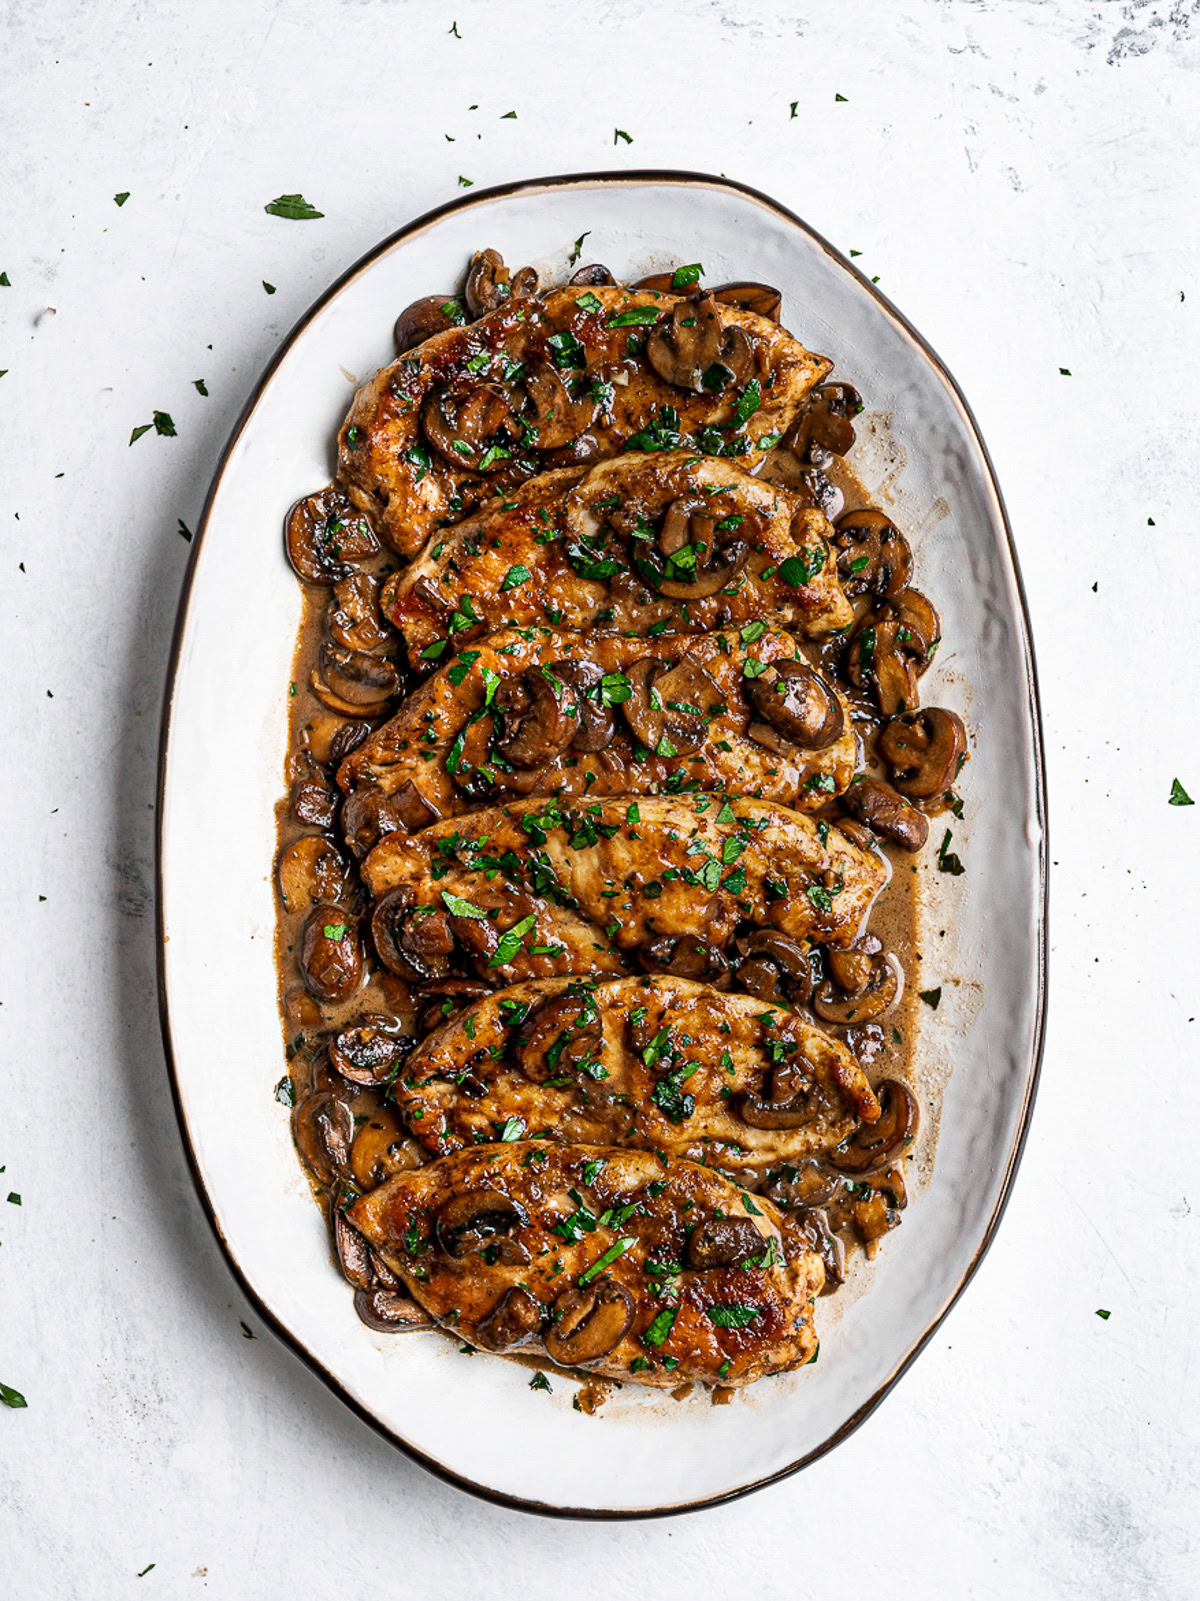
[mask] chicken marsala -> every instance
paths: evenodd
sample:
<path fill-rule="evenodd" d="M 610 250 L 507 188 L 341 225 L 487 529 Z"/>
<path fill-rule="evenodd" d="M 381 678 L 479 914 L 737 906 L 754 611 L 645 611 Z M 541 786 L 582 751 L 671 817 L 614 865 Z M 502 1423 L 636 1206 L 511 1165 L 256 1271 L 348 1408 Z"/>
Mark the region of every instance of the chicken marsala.
<path fill-rule="evenodd" d="M 589 469 L 542 474 L 456 527 L 435 535 L 411 564 L 387 580 L 380 597 L 384 614 L 399 629 L 414 667 L 440 659 L 447 649 L 505 624 L 543 624 L 574 629 L 601 628 L 640 636 L 750 627 L 767 620 L 819 639 L 847 626 L 854 615 L 840 587 L 828 520 L 796 493 L 755 479 L 730 462 L 674 451 L 625 455 Z"/>
<path fill-rule="evenodd" d="M 687 1379 L 734 1387 L 806 1362 L 817 1349 L 811 1307 L 825 1280 L 821 1259 L 767 1198 L 750 1202 L 729 1180 L 696 1164 L 642 1151 L 517 1141 L 462 1151 L 391 1179 L 351 1206 L 347 1217 L 433 1318 L 473 1345 L 499 1352 L 538 1347 L 560 1365 L 653 1386 L 674 1386 Z"/>
<path fill-rule="evenodd" d="M 846 465 L 861 397 L 780 323 L 781 293 L 755 281 L 707 287 L 697 262 L 625 287 L 595 263 L 554 289 L 487 249 L 474 255 L 460 293 L 426 295 L 399 312 L 395 360 L 358 391 L 338 438 L 337 479 L 291 507 L 283 543 L 305 595 L 290 702 L 289 792 L 279 811 L 277 952 L 288 1067 L 275 1092 L 331 1226 L 338 1265 L 372 1334 L 441 1326 L 476 1350 L 525 1352 L 570 1371 L 644 1385 L 738 1386 L 812 1360 L 814 1298 L 845 1280 L 848 1248 L 870 1256 L 901 1219 L 925 1101 L 915 1067 L 918 857 L 943 811 L 962 817 L 967 732 L 956 713 L 923 701 L 943 628 L 935 605 L 913 585 L 917 553 Z M 945 826 L 937 865 L 957 871 Z"/>
<path fill-rule="evenodd" d="M 495 798 L 554 792 L 563 796 L 719 791 L 776 801 L 803 810 L 817 810 L 848 787 L 856 770 L 856 742 L 848 704 L 806 659 L 789 633 L 764 626 L 757 630 L 640 639 L 535 628 L 507 630 L 464 648 L 408 696 L 398 713 L 347 757 L 338 771 L 338 784 L 349 793 L 361 787 L 401 796 L 390 815 L 410 831 Z M 364 808 L 355 804 L 345 814 L 351 826 Z"/>
<path fill-rule="evenodd" d="M 410 979 L 445 977 L 456 944 L 476 970 L 497 986 L 532 977 L 624 973 L 633 954 L 658 939 L 691 940 L 720 968 L 721 954 L 742 922 L 775 929 L 795 939 L 845 948 L 853 943 L 888 875 L 884 859 L 826 823 L 770 803 L 705 795 L 604 800 L 574 804 L 547 799 L 483 810 L 435 824 L 415 835 L 388 834 L 363 862 L 362 873 L 376 903 L 371 926 L 375 947 L 386 966 Z"/>
<path fill-rule="evenodd" d="M 845 1046 L 786 1010 L 765 1008 L 762 1001 L 668 975 L 591 983 L 562 979 L 535 981 L 479 998 L 415 1048 L 392 1085 L 391 1097 L 413 1136 L 435 1157 L 496 1136 L 496 1130 L 518 1126 L 523 1136 L 645 1148 L 716 1165 L 728 1172 L 799 1162 L 838 1146 L 861 1123 L 875 1122 L 880 1107 L 860 1067 Z"/>
<path fill-rule="evenodd" d="M 356 506 L 366 512 L 395 551 L 411 557 L 439 527 L 455 522 L 484 496 L 508 490 L 533 473 L 633 449 L 663 450 L 672 443 L 753 463 L 787 430 L 809 390 L 830 370 L 827 359 L 812 354 L 774 321 L 698 294 L 691 297 L 612 287 L 572 287 L 537 296 L 512 296 L 469 326 L 450 327 L 407 352 L 359 390 L 339 437 L 338 475 Z"/>

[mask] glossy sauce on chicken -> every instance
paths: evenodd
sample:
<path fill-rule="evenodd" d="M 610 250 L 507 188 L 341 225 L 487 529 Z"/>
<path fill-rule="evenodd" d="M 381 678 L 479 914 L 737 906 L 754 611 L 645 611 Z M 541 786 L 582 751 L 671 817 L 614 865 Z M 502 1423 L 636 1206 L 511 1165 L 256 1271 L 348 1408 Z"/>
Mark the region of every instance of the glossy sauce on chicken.
<path fill-rule="evenodd" d="M 869 1255 L 901 1218 L 923 1094 L 917 1035 L 919 854 L 966 757 L 965 731 L 952 713 L 920 706 L 920 681 L 939 643 L 937 611 L 912 585 L 913 551 L 844 465 L 858 396 L 844 383 L 811 388 L 828 364 L 706 298 L 661 292 L 593 296 L 657 351 L 658 364 L 625 392 L 606 447 L 572 468 L 535 451 L 537 419 L 562 386 L 580 421 L 588 407 L 569 369 L 524 391 L 520 373 L 479 427 L 523 415 L 528 459 L 489 500 L 480 451 L 457 472 L 450 457 L 458 405 L 474 391 L 460 372 L 441 411 L 416 424 L 396 402 L 395 368 L 361 391 L 342 436 L 344 480 L 297 504 L 286 537 L 304 595 L 289 701 L 288 793 L 279 807 L 277 964 L 289 1068 L 278 1088 L 361 1317 L 374 1329 L 456 1328 L 478 1346 L 662 1387 L 679 1375 L 719 1387 L 808 1360 L 815 1341 L 807 1302 L 845 1279 L 848 1249 Z M 792 1335 L 731 1367 L 727 1338 L 706 1338 L 663 1366 L 645 1331 L 688 1302 L 677 1270 L 644 1302 L 644 1252 L 617 1232 L 611 1262 L 581 1258 L 560 1290 L 496 1272 L 503 1228 L 441 1230 L 421 1195 L 466 1215 L 488 1186 L 462 1164 L 510 1173 L 515 1150 L 537 1165 L 582 1148 L 644 1188 L 637 1148 L 687 1173 L 697 1161 L 782 1225 L 780 1267 L 800 1290 Z M 761 407 L 773 360 L 789 382 L 738 462 L 628 439 L 663 407 L 665 383 L 683 384 L 682 415 L 736 427 L 750 381 Z M 476 335 L 442 339 L 470 364 L 482 340 L 498 352 L 522 321 L 503 264 L 476 258 L 474 300 L 431 297 L 401 315 L 396 339 L 452 329 L 451 304 L 481 320 Z M 392 481 L 385 444 L 346 467 L 379 416 L 381 429 L 441 443 L 441 489 L 416 496 L 422 515 L 458 496 L 441 531 L 410 545 L 399 532 L 397 495 L 414 493 L 411 459 Z M 689 314 L 713 319 L 697 349 L 722 349 L 707 402 L 690 400 Z M 553 361 L 552 330 L 600 313 L 559 291 L 535 340 L 537 361 Z M 567 1334 L 622 1325 L 619 1339 L 597 1358 L 566 1361 Z M 703 1223 L 675 1221 L 677 1254 L 721 1231 L 721 1203 Z M 421 1262 L 394 1237 L 399 1218 L 423 1229 L 429 1253 Z M 819 573 L 821 612 L 796 608 Z M 740 371 L 747 326 L 757 366 Z"/>

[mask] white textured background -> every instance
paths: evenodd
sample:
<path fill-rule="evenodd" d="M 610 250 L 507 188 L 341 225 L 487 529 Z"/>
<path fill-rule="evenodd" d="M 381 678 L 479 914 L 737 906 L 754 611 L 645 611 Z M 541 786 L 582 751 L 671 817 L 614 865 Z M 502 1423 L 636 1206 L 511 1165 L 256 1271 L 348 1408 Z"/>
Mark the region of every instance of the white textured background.
<path fill-rule="evenodd" d="M 1198 0 L 696 0 L 688 7 L 558 0 L 2 1 L 0 20 L 0 401 L 0 612 L 6 671 L 0 945 L 0 1186 L 23 1200 L 0 1208 L 0 1380 L 26 1394 L 27 1410 L 0 1409 L 0 1596 L 8 1598 L 428 1596 L 563 1597 L 828 1596 L 1172 1598 L 1200 1597 L 1200 1477 L 1197 898 L 1200 887 L 1200 811 L 1166 804 L 1174 776 L 1200 799 L 1197 571 L 1200 33 Z M 862 264 L 938 349 L 971 398 L 1005 489 L 1030 597 L 1043 689 L 1051 791 L 1052 993 L 1044 1078 L 1026 1158 L 1001 1234 L 971 1289 L 912 1373 L 852 1440 L 798 1478 L 727 1508 L 657 1524 L 563 1525 L 499 1511 L 440 1485 L 360 1425 L 247 1311 L 212 1242 L 186 1173 L 159 1046 L 154 987 L 152 849 L 156 717 L 186 551 L 176 520 L 195 526 L 215 458 L 258 372 L 309 301 L 380 236 L 472 183 L 615 166 L 721 171 L 773 193 Z M 266 200 L 299 189 L 327 216 L 303 225 L 264 215 Z M 158 408 L 173 415 L 179 437 L 128 436 Z M 236 642 L 215 693 L 237 695 Z"/>

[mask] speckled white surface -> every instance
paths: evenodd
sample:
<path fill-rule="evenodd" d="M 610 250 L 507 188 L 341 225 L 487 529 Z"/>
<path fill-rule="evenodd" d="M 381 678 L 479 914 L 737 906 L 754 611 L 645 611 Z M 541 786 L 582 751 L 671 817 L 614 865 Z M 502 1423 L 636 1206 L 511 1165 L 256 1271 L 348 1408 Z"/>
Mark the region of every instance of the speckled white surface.
<path fill-rule="evenodd" d="M 1192 658 L 1200 591 L 1195 569 L 1200 18 L 1190 0 L 785 5 L 737 0 L 671 12 L 631 3 L 293 3 L 9 4 L 0 7 L 0 368 L 0 627 L 9 678 L 0 1025 L 0 1190 L 23 1198 L 0 1209 L 0 1380 L 26 1394 L 27 1410 L 0 1409 L 0 1594 L 25 1598 L 363 1593 L 544 1597 L 829 1594 L 877 1585 L 911 1596 L 1147 1598 L 1199 1596 L 1200 1396 L 1193 1363 L 1200 1310 L 1196 963 L 1200 810 L 1166 805 L 1174 776 L 1200 797 L 1200 728 Z M 560 1526 L 487 1507 L 438 1484 L 368 1432 L 248 1315 L 209 1235 L 185 1170 L 159 1048 L 153 976 L 152 809 L 159 697 L 185 551 L 176 520 L 195 525 L 212 464 L 257 372 L 312 297 L 377 238 L 459 187 L 610 165 L 707 168 L 762 186 L 859 259 L 936 347 L 965 388 L 998 464 L 1024 568 L 1041 668 L 1051 788 L 1052 994 L 1041 1098 L 1012 1206 L 977 1280 L 912 1373 L 856 1437 L 799 1478 L 728 1508 L 660 1524 Z M 327 215 L 308 224 L 266 217 L 263 202 L 299 189 Z M 157 408 L 172 414 L 179 436 L 128 438 Z"/>

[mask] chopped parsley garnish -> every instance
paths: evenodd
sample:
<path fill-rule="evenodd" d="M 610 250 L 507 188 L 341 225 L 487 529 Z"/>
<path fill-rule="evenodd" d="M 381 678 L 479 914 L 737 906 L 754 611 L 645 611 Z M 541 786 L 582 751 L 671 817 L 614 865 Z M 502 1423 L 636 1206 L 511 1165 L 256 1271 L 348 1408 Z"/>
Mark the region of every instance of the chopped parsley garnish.
<path fill-rule="evenodd" d="M 534 928 L 536 921 L 536 914 L 531 913 L 502 934 L 495 953 L 488 963 L 489 969 L 507 964 L 512 961 L 519 951 L 524 937 Z"/>
<path fill-rule="evenodd" d="M 313 220 L 325 216 L 309 204 L 301 194 L 287 194 L 278 197 L 263 208 L 267 213 L 291 220 Z"/>
<path fill-rule="evenodd" d="M 794 588 L 806 587 L 825 565 L 827 553 L 824 547 L 805 548 L 799 555 L 787 557 L 779 566 L 778 573 L 785 583 Z"/>
<path fill-rule="evenodd" d="M 617 1240 L 602 1256 L 579 1276 L 579 1284 L 586 1284 L 634 1246 L 637 1242 L 634 1237 L 624 1237 Z"/>
<path fill-rule="evenodd" d="M 937 865 L 940 871 L 945 872 L 953 876 L 959 876 L 965 872 L 965 868 L 957 854 L 949 851 L 952 835 L 951 830 L 946 829 L 937 854 Z"/>
<path fill-rule="evenodd" d="M 664 1344 L 670 1333 L 677 1315 L 677 1307 L 667 1307 L 657 1314 L 642 1336 L 643 1343 L 658 1349 Z"/>
<path fill-rule="evenodd" d="M 516 564 L 509 568 L 500 586 L 500 592 L 503 593 L 516 588 L 528 581 L 532 576 L 530 571 L 524 564 Z"/>
<path fill-rule="evenodd" d="M 607 326 L 611 328 L 634 326 L 643 326 L 655 323 L 659 320 L 660 312 L 656 306 L 642 306 L 629 308 L 610 319 Z"/>
<path fill-rule="evenodd" d="M 680 290 L 698 282 L 704 270 L 701 264 L 695 263 L 678 267 L 674 272 L 671 281 L 671 290 Z"/>
<path fill-rule="evenodd" d="M 5 1384 L 0 1383 L 0 1401 L 9 1408 L 18 1409 L 27 1407 L 26 1399 L 20 1392 Z"/>
<path fill-rule="evenodd" d="M 539 1370 L 529 1381 L 529 1387 L 531 1390 L 542 1391 L 553 1394 L 551 1385 L 546 1375 L 543 1371 Z"/>
<path fill-rule="evenodd" d="M 753 1304 L 746 1303 L 714 1306 L 706 1309 L 706 1315 L 716 1326 L 724 1328 L 737 1329 L 746 1327 L 762 1314 L 762 1308 Z"/>
<path fill-rule="evenodd" d="M 486 912 L 469 901 L 453 894 L 448 891 L 442 891 L 441 896 L 443 902 L 452 915 L 482 920 L 487 918 Z"/>
<path fill-rule="evenodd" d="M 1177 777 L 1173 781 L 1168 804 L 1175 806 L 1189 806 L 1194 804 L 1193 800 L 1183 787 Z"/>
<path fill-rule="evenodd" d="M 918 992 L 921 1000 L 932 1009 L 936 1010 L 940 1003 L 942 992 L 942 987 L 938 986 L 937 988 L 925 991 Z"/>
<path fill-rule="evenodd" d="M 348 925 L 344 923 L 337 924 L 326 924 L 323 928 L 323 934 L 326 939 L 333 941 L 340 941 L 345 937 Z"/>

